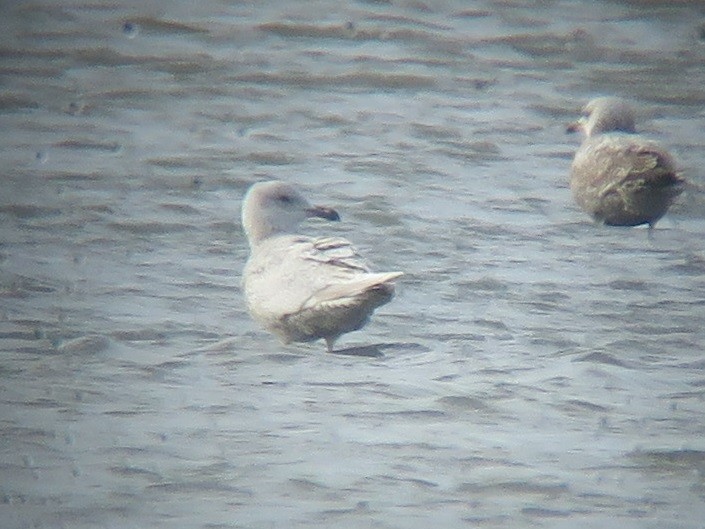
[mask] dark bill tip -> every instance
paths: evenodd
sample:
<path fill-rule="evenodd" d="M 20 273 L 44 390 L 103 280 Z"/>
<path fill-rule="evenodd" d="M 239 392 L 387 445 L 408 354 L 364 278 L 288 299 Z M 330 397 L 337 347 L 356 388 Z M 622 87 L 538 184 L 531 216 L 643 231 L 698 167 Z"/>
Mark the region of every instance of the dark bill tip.
<path fill-rule="evenodd" d="M 566 129 L 566 133 L 570 134 L 578 132 L 581 130 L 581 124 L 578 122 L 574 122 L 567 125 Z"/>
<path fill-rule="evenodd" d="M 321 206 L 313 206 L 306 210 L 309 217 L 317 217 L 325 219 L 331 221 L 340 221 L 340 217 L 338 213 L 333 209 L 329 207 Z"/>

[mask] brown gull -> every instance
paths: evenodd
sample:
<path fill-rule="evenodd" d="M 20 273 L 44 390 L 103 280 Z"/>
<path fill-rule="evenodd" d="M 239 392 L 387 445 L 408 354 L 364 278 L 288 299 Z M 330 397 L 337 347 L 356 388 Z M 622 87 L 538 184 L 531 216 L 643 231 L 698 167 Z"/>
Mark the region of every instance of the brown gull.
<path fill-rule="evenodd" d="M 635 131 L 633 110 L 624 100 L 613 97 L 600 97 L 590 101 L 583 109 L 583 116 L 568 128 L 569 133 L 580 130 L 585 133 L 585 139 L 575 155 L 571 168 L 570 187 L 576 203 L 597 221 L 608 225 L 621 226 L 633 226 L 647 223 L 650 228 L 665 214 L 674 200 L 683 191 L 684 179 L 677 174 L 673 159 L 667 151 L 656 142 L 637 135 Z"/>

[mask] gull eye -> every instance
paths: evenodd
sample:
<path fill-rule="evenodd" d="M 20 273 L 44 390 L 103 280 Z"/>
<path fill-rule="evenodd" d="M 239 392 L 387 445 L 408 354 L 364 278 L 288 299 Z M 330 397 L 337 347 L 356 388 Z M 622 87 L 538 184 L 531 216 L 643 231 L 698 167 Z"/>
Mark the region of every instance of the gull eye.
<path fill-rule="evenodd" d="M 293 198 L 289 195 L 283 194 L 277 196 L 277 200 L 285 204 L 290 204 L 293 202 Z"/>

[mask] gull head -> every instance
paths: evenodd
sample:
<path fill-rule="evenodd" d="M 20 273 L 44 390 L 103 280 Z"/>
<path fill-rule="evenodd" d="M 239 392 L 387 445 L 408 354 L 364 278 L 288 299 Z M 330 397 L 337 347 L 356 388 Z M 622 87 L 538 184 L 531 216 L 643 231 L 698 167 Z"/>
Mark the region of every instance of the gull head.
<path fill-rule="evenodd" d="M 257 183 L 251 186 L 244 198 L 242 209 L 242 225 L 251 247 L 271 236 L 283 233 L 295 233 L 299 225 L 308 218 L 317 217 L 332 221 L 340 220 L 338 213 L 332 208 L 321 206 L 311 205 L 301 193 L 293 186 L 287 183 L 279 181 L 271 181 Z"/>
<path fill-rule="evenodd" d="M 634 114 L 630 105 L 622 99 L 614 97 L 600 97 L 592 100 L 585 105 L 582 110 L 582 116 L 575 122 L 568 126 L 567 132 L 574 132 L 581 131 L 588 137 L 608 132 L 614 132 L 635 133 L 635 127 Z"/>

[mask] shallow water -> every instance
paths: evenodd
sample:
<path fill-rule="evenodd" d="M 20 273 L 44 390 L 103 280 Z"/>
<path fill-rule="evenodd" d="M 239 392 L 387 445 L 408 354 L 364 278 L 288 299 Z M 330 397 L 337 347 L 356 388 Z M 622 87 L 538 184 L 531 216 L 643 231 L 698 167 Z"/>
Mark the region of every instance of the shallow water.
<path fill-rule="evenodd" d="M 238 2 L 176 3 L 6 2 L 0 22 L 0 151 L 3 185 L 0 201 L 0 518 L 2 527 L 399 527 L 549 527 L 700 528 L 705 515 L 705 203 L 703 199 L 705 11 L 699 2 L 478 1 L 474 2 Z M 251 182 L 279 177 L 300 184 L 313 201 L 337 207 L 343 223 L 310 223 L 309 233 L 336 233 L 353 239 L 379 270 L 404 269 L 396 299 L 378 312 L 370 325 L 339 340 L 340 348 L 378 346 L 380 357 L 327 355 L 323 344 L 283 346 L 253 323 L 245 312 L 238 279 L 248 252 L 239 221 L 240 199 Z M 621 95 L 640 102 L 639 128 L 668 146 L 693 184 L 654 231 L 596 227 L 570 200 L 567 171 L 578 141 L 563 131 L 585 101 L 601 94 Z"/>

